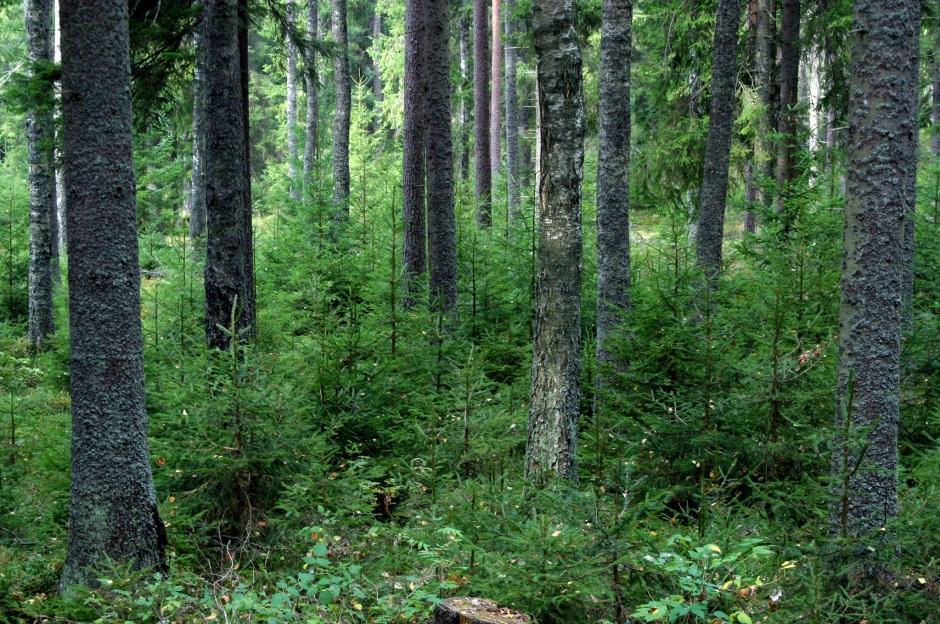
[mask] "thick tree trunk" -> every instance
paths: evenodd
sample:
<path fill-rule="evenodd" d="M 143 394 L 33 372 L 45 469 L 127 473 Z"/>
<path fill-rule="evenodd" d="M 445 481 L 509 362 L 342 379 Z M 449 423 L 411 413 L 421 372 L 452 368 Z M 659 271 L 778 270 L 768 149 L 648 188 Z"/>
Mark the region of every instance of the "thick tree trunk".
<path fill-rule="evenodd" d="M 428 22 L 429 0 L 407 0 L 406 9 L 403 151 L 403 231 L 404 244 L 403 255 L 405 295 L 403 302 L 407 308 L 416 303 L 415 294 L 421 291 L 422 277 L 426 270 L 426 177 L 427 113 L 426 109 L 428 84 Z"/>
<path fill-rule="evenodd" d="M 582 59 L 575 27 L 575 9 L 573 0 L 536 0 L 533 5 L 534 40 L 537 57 L 540 156 L 538 285 L 534 329 L 531 396 L 525 473 L 530 480 L 541 481 L 553 475 L 577 480 L 576 454 L 580 391 L 579 387 L 581 339 L 580 335 L 582 238 L 580 204 L 583 166 L 584 115 L 581 71 Z"/>
<path fill-rule="evenodd" d="M 287 36 L 286 111 L 289 180 L 290 196 L 293 201 L 299 201 L 301 197 L 301 184 L 298 178 L 298 170 L 299 154 L 297 140 L 297 48 L 290 36 Z M 287 7 L 287 18 L 292 27 L 295 22 L 295 0 L 288 0 Z"/>
<path fill-rule="evenodd" d="M 879 579 L 892 567 L 897 548 L 890 526 L 898 511 L 897 489 L 902 280 L 905 258 L 903 224 L 913 210 L 918 137 L 916 118 L 916 93 L 918 86 L 918 50 L 921 4 L 919 0 L 888 0 L 878 3 L 857 2 L 854 7 L 848 153 L 849 162 L 846 195 L 839 343 L 839 357 L 832 467 L 834 488 L 830 511 L 831 532 L 847 542 L 849 578 L 863 582 Z"/>
<path fill-rule="evenodd" d="M 250 337 L 254 332 L 254 297 L 249 195 L 245 113 L 243 102 L 242 55 L 239 32 L 239 0 L 207 0 L 206 7 L 207 82 L 207 109 L 213 112 L 207 116 L 206 134 L 207 252 L 205 271 L 205 326 L 208 346 L 222 349 L 229 348 L 230 337 L 225 330 L 231 329 L 233 316 L 239 337 Z"/>
<path fill-rule="evenodd" d="M 56 219 L 59 226 L 57 231 L 58 235 L 58 248 L 60 255 L 67 253 L 66 212 L 64 169 L 57 163 L 55 172 L 56 180 Z M 54 54 L 53 58 L 55 63 L 61 63 L 61 23 L 58 0 L 54 0 L 54 20 L 55 24 L 54 41 Z M 55 154 L 56 163 L 61 162 L 61 130 L 57 130 L 58 135 Z M 61 111 L 61 80 L 56 82 L 56 97 L 58 104 L 58 110 Z"/>
<path fill-rule="evenodd" d="M 460 176 L 465 181 L 469 179 L 470 167 L 471 135 L 471 122 L 468 103 L 469 59 L 469 34 L 470 28 L 469 21 L 465 16 L 461 16 L 459 23 L 458 45 L 459 49 L 460 91 L 460 111 L 459 115 L 460 125 L 459 135 L 460 139 L 460 151 L 461 155 Z"/>
<path fill-rule="evenodd" d="M 629 184 L 631 118 L 630 93 L 633 0 L 605 0 L 603 6 L 600 52 L 601 58 L 600 80 L 597 212 L 597 318 L 596 331 L 597 369 L 595 380 L 597 395 L 601 394 L 612 358 L 608 345 L 610 336 L 615 333 L 630 305 Z M 616 368 L 622 369 L 624 362 L 618 362 Z"/>
<path fill-rule="evenodd" d="M 756 219 L 754 208 L 757 197 L 757 191 L 754 173 L 757 159 L 756 142 L 758 138 L 749 146 L 750 152 L 745 166 L 744 213 L 744 231 L 753 234 L 756 230 Z M 759 0 L 747 0 L 747 52 L 746 57 L 750 65 L 749 82 L 751 86 L 758 90 L 760 86 L 758 74 L 757 57 L 757 31 Z"/>
<path fill-rule="evenodd" d="M 772 153 L 772 115 L 773 111 L 772 80 L 772 69 L 774 61 L 774 0 L 757 0 L 755 55 L 755 64 L 758 94 L 761 105 L 761 113 L 754 143 L 754 164 L 753 171 L 755 178 L 756 194 L 764 205 L 770 204 L 771 195 L 762 188 L 758 181 L 772 172 L 773 164 Z M 750 211 L 745 217 L 745 229 L 750 232 L 756 231 L 756 216 Z"/>
<path fill-rule="evenodd" d="M 454 163 L 452 143 L 449 21 L 448 0 L 426 0 L 428 9 L 427 26 L 427 93 L 426 106 L 427 132 L 427 215 L 430 276 L 430 301 L 432 309 L 441 311 L 450 316 L 455 315 L 457 308 L 457 276 L 456 223 L 454 201 Z"/>
<path fill-rule="evenodd" d="M 127 3 L 114 0 L 84 0 L 62 3 L 63 95 L 65 179 L 68 207 L 70 340 L 72 432 L 71 459 L 72 474 L 68 550 L 61 580 L 62 589 L 96 582 L 93 568 L 110 560 L 140 568 L 165 569 L 164 550 L 166 534 L 158 512 L 150 465 L 145 404 L 140 311 L 140 288 L 133 160 L 128 13 Z"/>
<path fill-rule="evenodd" d="M 501 110 L 503 106 L 502 93 L 502 68 L 503 52 L 502 45 L 501 0 L 491 0 L 491 31 L 492 35 L 491 56 L 491 72 L 490 81 L 491 85 L 489 131 L 491 180 L 498 179 L 501 167 Z"/>
<path fill-rule="evenodd" d="M 492 225 L 491 172 L 489 132 L 490 120 L 489 114 L 490 98 L 488 63 L 490 59 L 486 0 L 473 0 L 473 20 L 474 42 L 473 46 L 474 70 L 475 177 L 475 197 L 477 204 L 477 222 L 484 227 Z"/>
<path fill-rule="evenodd" d="M 318 154 L 319 120 L 318 76 L 316 51 L 309 47 L 305 61 L 305 81 L 307 97 L 306 120 L 305 129 L 304 168 L 303 176 L 305 195 L 309 198 L 311 191 L 313 180 L 315 164 Z M 307 19 L 307 37 L 312 42 L 318 39 L 318 0 L 308 0 Z"/>
<path fill-rule="evenodd" d="M 256 294 L 254 278 L 254 245 L 252 213 L 251 160 L 249 85 L 250 72 L 249 63 L 249 27 L 250 21 L 248 0 L 237 0 L 238 26 L 237 37 L 240 67 L 243 143 L 244 148 L 243 169 L 244 182 L 243 189 L 244 198 L 241 213 L 241 224 L 244 235 L 244 251 L 241 255 L 244 265 L 244 273 L 247 283 L 245 289 L 246 298 L 241 310 L 245 329 L 243 333 L 246 339 L 253 339 L 256 334 Z"/>
<path fill-rule="evenodd" d="M 515 32 L 514 8 L 515 0 L 506 0 L 504 23 L 505 23 L 506 40 L 504 44 L 505 68 L 505 114 L 507 173 L 507 194 L 509 225 L 519 220 L 520 189 L 519 170 L 519 120 L 517 86 L 517 51 L 515 43 L 512 38 Z"/>
<path fill-rule="evenodd" d="M 780 37 L 781 45 L 779 89 L 779 108 L 777 129 L 780 136 L 777 147 L 776 170 L 775 175 L 777 186 L 777 210 L 782 211 L 789 192 L 788 187 L 794 176 L 793 158 L 796 150 L 797 112 L 800 57 L 800 0 L 782 0 Z"/>
<path fill-rule="evenodd" d="M 714 283 L 721 269 L 723 236 L 731 142 L 737 74 L 737 44 L 741 5 L 740 0 L 719 0 L 717 7 L 713 54 L 712 87 L 709 128 L 705 151 L 703 179 L 700 200 L 696 246 L 698 266 L 704 271 L 709 282 Z"/>
<path fill-rule="evenodd" d="M 334 42 L 337 46 L 337 53 L 333 60 L 335 99 L 335 109 L 333 125 L 333 143 L 332 148 L 334 185 L 333 186 L 334 220 L 338 223 L 345 223 L 349 217 L 349 208 L 348 203 L 350 184 L 349 161 L 349 138 L 351 114 L 351 81 L 348 54 L 347 17 L 347 0 L 332 0 L 331 30 Z"/>
<path fill-rule="evenodd" d="M 28 337 L 31 347 L 36 350 L 42 349 L 48 336 L 55 331 L 53 313 L 54 262 L 56 245 L 55 220 L 56 204 L 54 154 L 54 84 L 44 80 L 41 84 L 41 103 L 34 104 L 27 116 L 27 128 L 29 175 L 29 252 Z M 53 11 L 52 0 L 26 0 L 24 7 L 29 61 L 33 64 L 51 63 L 53 58 Z"/>
<path fill-rule="evenodd" d="M 436 607 L 433 624 L 527 624 L 531 622 L 531 617 L 507 608 L 500 607 L 492 601 L 477 598 L 455 597 L 446 599 Z"/>
<path fill-rule="evenodd" d="M 190 199 L 190 218 L 189 227 L 190 237 L 194 240 L 203 236 L 206 226 L 206 182 L 205 178 L 206 140 L 206 66 L 205 21 L 203 12 L 194 33 L 194 49 L 195 57 L 193 91 L 193 145 Z"/>

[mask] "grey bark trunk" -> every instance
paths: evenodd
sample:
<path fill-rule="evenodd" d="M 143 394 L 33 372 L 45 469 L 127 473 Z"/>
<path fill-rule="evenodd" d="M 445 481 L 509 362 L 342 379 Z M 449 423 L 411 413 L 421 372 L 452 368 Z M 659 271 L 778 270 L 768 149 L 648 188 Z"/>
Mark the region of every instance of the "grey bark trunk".
<path fill-rule="evenodd" d="M 737 49 L 741 4 L 740 0 L 719 0 L 716 11 L 716 27 L 713 50 L 712 86 L 709 127 L 705 150 L 703 179 L 700 197 L 696 246 L 698 267 L 703 270 L 709 282 L 713 283 L 721 271 L 723 232 L 728 182 L 728 176 L 737 74 Z"/>
<path fill-rule="evenodd" d="M 918 45 L 921 4 L 919 0 L 888 0 L 878 3 L 857 2 L 854 7 L 848 150 L 848 181 L 846 193 L 839 342 L 839 357 L 832 467 L 834 488 L 830 509 L 831 533 L 847 541 L 849 577 L 863 582 L 882 577 L 893 565 L 897 549 L 889 525 L 898 512 L 897 487 L 902 284 L 904 228 L 899 226 L 909 217 L 915 202 L 913 181 L 917 159 L 916 91 L 918 86 Z"/>
<path fill-rule="evenodd" d="M 55 224 L 56 204 L 54 154 L 54 84 L 44 80 L 37 88 L 41 88 L 41 103 L 34 105 L 27 116 L 29 203 L 28 329 L 27 334 L 31 347 L 36 350 L 42 349 L 48 336 L 54 332 L 53 299 L 56 239 Z M 29 62 L 34 65 L 51 63 L 53 58 L 53 13 L 52 0 L 25 0 L 24 5 Z"/>
<path fill-rule="evenodd" d="M 777 185 L 777 210 L 783 211 L 789 185 L 794 176 L 793 157 L 796 147 L 796 137 L 800 54 L 800 0 L 782 0 L 780 37 L 781 41 L 779 108 L 777 129 L 780 136 L 777 152 L 775 176 Z"/>
<path fill-rule="evenodd" d="M 303 180 L 306 196 L 310 196 L 313 180 L 315 164 L 318 154 L 319 120 L 319 109 L 317 60 L 316 51 L 309 47 L 305 61 L 305 81 L 307 97 Z M 318 0 L 308 0 L 307 21 L 307 37 L 312 42 L 318 39 Z"/>
<path fill-rule="evenodd" d="M 600 52 L 601 56 L 599 116 L 599 137 L 597 211 L 597 314 L 596 333 L 597 369 L 595 380 L 597 395 L 601 394 L 612 358 L 608 345 L 610 336 L 615 333 L 630 306 L 629 183 L 631 118 L 630 95 L 633 0 L 605 0 L 603 5 Z M 616 369 L 623 369 L 625 362 L 617 362 Z"/>
<path fill-rule="evenodd" d="M 935 2 L 934 7 L 935 15 L 932 30 L 933 39 L 932 42 L 932 101 L 931 118 L 933 126 L 931 136 L 931 152 L 935 159 L 940 157 L 940 2 Z"/>
<path fill-rule="evenodd" d="M 774 0 L 757 0 L 755 63 L 758 92 L 762 110 L 754 143 L 754 174 L 760 179 L 767 175 L 774 163 L 771 156 L 772 146 L 772 84 L 772 65 L 774 61 L 773 22 Z M 765 205 L 770 203 L 770 195 L 758 184 L 756 189 L 759 200 Z M 749 220 L 756 226 L 756 217 L 751 213 Z M 755 227 L 748 231 L 755 231 Z"/>
<path fill-rule="evenodd" d="M 206 68 L 205 18 L 202 15 L 194 33 L 194 48 L 195 58 L 193 92 L 193 139 L 192 172 L 190 195 L 190 218 L 189 227 L 190 237 L 194 240 L 204 235 L 206 226 L 206 182 L 205 178 L 206 140 Z"/>
<path fill-rule="evenodd" d="M 381 118 L 379 104 L 384 99 L 381 73 L 377 57 L 374 55 L 372 59 L 372 80 L 371 78 L 373 96 L 374 108 L 373 120 L 372 124 L 374 133 L 381 128 Z M 378 43 L 382 35 L 382 16 L 377 10 L 373 16 L 372 25 L 372 43 L 373 49 L 378 49 Z"/>
<path fill-rule="evenodd" d="M 290 182 L 290 196 L 293 201 L 299 201 L 301 197 L 301 182 L 298 177 L 298 171 L 299 155 L 297 137 L 297 48 L 289 35 L 287 41 L 286 111 L 287 138 L 288 152 L 288 166 Z M 292 27 L 295 22 L 295 0 L 288 0 L 287 7 L 287 18 Z"/>
<path fill-rule="evenodd" d="M 477 220 L 480 226 L 487 227 L 492 224 L 491 171 L 489 134 L 490 94 L 488 63 L 490 58 L 486 0 L 473 0 L 473 21 L 474 41 L 473 46 L 474 68 L 474 78 L 475 170 L 475 197 L 477 204 Z"/>
<path fill-rule="evenodd" d="M 246 125 L 243 97 L 243 80 L 239 0 L 207 0 L 206 5 L 207 85 L 207 109 L 214 113 L 207 116 L 206 134 L 207 252 L 205 271 L 205 318 L 207 342 L 210 347 L 228 349 L 231 336 L 224 330 L 232 328 L 232 318 L 239 338 L 250 337 L 254 332 L 254 299 L 252 245 L 248 177 L 249 170 Z"/>
<path fill-rule="evenodd" d="M 403 149 L 403 233 L 404 243 L 403 254 L 405 297 L 403 303 L 407 308 L 416 303 L 415 294 L 421 290 L 421 281 L 426 269 L 426 176 L 427 114 L 426 110 L 428 82 L 428 0 L 408 0 L 406 4 L 406 16 Z"/>
<path fill-rule="evenodd" d="M 517 50 L 513 37 L 516 27 L 514 17 L 514 10 L 515 0 L 506 0 L 504 18 L 506 37 L 504 44 L 505 68 L 505 121 L 507 173 L 507 196 L 509 224 L 519 221 L 520 188 L 519 169 L 519 120 L 517 86 Z"/>
<path fill-rule="evenodd" d="M 128 4 L 109 0 L 84 0 L 62 3 L 63 93 L 65 180 L 68 206 L 70 343 L 72 432 L 71 459 L 72 472 L 68 549 L 61 580 L 62 589 L 97 581 L 92 569 L 108 559 L 140 568 L 165 570 L 164 547 L 167 539 L 158 511 L 150 465 L 145 404 L 140 309 L 140 286 L 133 163 Z"/>
<path fill-rule="evenodd" d="M 534 329 L 531 395 L 526 461 L 526 477 L 539 482 L 552 475 L 577 480 L 576 458 L 580 393 L 579 383 L 581 347 L 580 326 L 580 303 L 582 246 L 580 202 L 583 167 L 584 116 L 581 69 L 582 57 L 575 29 L 574 0 L 536 0 L 533 4 L 534 41 L 537 58 L 540 154 L 538 282 Z"/>
<path fill-rule="evenodd" d="M 448 0 L 426 0 L 428 9 L 427 30 L 427 91 L 426 108 L 427 130 L 427 213 L 430 290 L 431 307 L 453 318 L 457 310 L 457 276 L 456 223 L 454 201 L 454 163 L 452 143 L 449 21 Z"/>
<path fill-rule="evenodd" d="M 491 74 L 490 78 L 491 86 L 489 128 L 491 180 L 498 179 L 501 167 L 501 110 L 503 106 L 502 93 L 502 64 L 503 56 L 502 43 L 501 0 L 491 0 Z"/>
<path fill-rule="evenodd" d="M 349 140 L 351 113 L 351 85 L 347 29 L 347 0 L 332 0 L 331 30 L 334 42 L 337 46 L 337 53 L 333 61 L 335 97 L 335 110 L 333 124 L 333 143 L 332 148 L 334 185 L 333 186 L 334 220 L 338 223 L 345 223 L 349 217 L 349 207 L 348 203 L 350 184 L 349 161 Z"/>
<path fill-rule="evenodd" d="M 66 212 L 64 169 L 56 164 L 56 216 L 59 226 L 57 231 L 58 235 L 58 247 L 60 255 L 67 253 Z M 53 58 L 55 63 L 61 63 L 61 36 L 61 20 L 59 16 L 59 5 L 58 0 L 54 0 L 54 54 Z M 61 162 L 62 155 L 60 149 L 61 142 L 60 130 L 58 130 L 59 138 L 56 143 L 55 159 L 57 163 Z M 56 97 L 58 104 L 58 110 L 61 111 L 61 81 L 56 82 Z"/>
<path fill-rule="evenodd" d="M 468 103 L 469 57 L 469 32 L 470 28 L 469 20 L 463 15 L 460 19 L 458 40 L 459 52 L 460 84 L 460 149 L 461 155 L 460 178 L 468 181 L 470 172 L 471 130 L 471 122 Z"/>

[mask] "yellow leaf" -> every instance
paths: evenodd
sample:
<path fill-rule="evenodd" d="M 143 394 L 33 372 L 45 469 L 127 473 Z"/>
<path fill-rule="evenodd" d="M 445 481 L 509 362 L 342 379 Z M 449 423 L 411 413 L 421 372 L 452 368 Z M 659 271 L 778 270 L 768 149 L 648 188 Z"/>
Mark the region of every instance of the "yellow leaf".
<path fill-rule="evenodd" d="M 720 547 L 714 544 L 708 544 L 707 547 L 710 551 L 720 554 L 721 554 L 722 551 L 721 551 Z"/>

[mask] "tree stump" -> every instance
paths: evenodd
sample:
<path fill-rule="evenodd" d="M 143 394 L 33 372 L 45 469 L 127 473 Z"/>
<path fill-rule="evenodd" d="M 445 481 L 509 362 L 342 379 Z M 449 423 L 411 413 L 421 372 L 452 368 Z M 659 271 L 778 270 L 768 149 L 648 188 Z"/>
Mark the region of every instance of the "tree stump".
<path fill-rule="evenodd" d="M 489 600 L 479 598 L 461 597 L 453 597 L 445 600 L 435 609 L 435 616 L 433 624 L 528 624 L 532 621 L 529 616 L 500 606 Z"/>

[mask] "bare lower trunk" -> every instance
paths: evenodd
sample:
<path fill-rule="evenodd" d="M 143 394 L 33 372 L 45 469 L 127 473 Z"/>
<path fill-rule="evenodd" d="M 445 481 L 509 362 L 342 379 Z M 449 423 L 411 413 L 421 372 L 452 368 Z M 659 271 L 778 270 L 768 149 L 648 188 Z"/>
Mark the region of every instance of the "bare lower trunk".
<path fill-rule="evenodd" d="M 473 0 L 473 20 L 474 42 L 473 46 L 474 70 L 475 177 L 475 196 L 477 204 L 477 222 L 484 227 L 492 225 L 491 204 L 491 170 L 489 133 L 490 123 L 490 93 L 488 63 L 490 57 L 487 16 L 487 0 Z"/>
<path fill-rule="evenodd" d="M 373 51 L 372 64 L 372 73 L 371 82 L 373 97 L 374 109 L 372 125 L 373 132 L 377 132 L 381 126 L 380 104 L 384 98 L 381 74 L 377 58 Z M 372 22 L 372 44 L 373 50 L 377 50 L 379 41 L 382 35 L 382 15 L 376 10 Z"/>
<path fill-rule="evenodd" d="M 452 143 L 448 0 L 426 0 L 428 9 L 427 28 L 427 93 L 426 108 L 427 130 L 427 214 L 430 279 L 430 302 L 432 308 L 452 317 L 456 314 L 457 286 L 456 223 L 454 201 L 454 164 Z"/>
<path fill-rule="evenodd" d="M 305 195 L 310 196 L 312 187 L 315 165 L 318 155 L 319 111 L 317 59 L 316 51 L 309 47 L 305 61 L 305 82 L 307 97 L 303 180 L 305 191 Z M 315 41 L 318 37 L 318 0 L 308 0 L 307 25 L 307 36 L 310 41 Z"/>
<path fill-rule="evenodd" d="M 70 349 L 72 432 L 71 457 L 71 492 L 67 556 L 62 570 L 61 589 L 97 583 L 97 568 L 109 562 L 165 571 L 166 533 L 158 513 L 148 448 L 140 309 L 140 285 L 134 179 L 128 12 L 127 4 L 108 0 L 84 0 L 62 3 L 63 96 L 65 184 L 68 202 Z"/>
<path fill-rule="evenodd" d="M 739 0 L 718 0 L 713 51 L 712 90 L 709 129 L 706 142 L 702 188 L 700 197 L 696 247 L 698 265 L 712 284 L 716 280 L 721 269 L 724 221 L 728 183 L 728 176 L 737 74 L 737 42 L 741 4 Z"/>
<path fill-rule="evenodd" d="M 55 331 L 53 313 L 53 296 L 56 240 L 55 223 L 56 204 L 54 154 L 54 127 L 53 108 L 55 95 L 52 82 L 41 81 L 41 91 L 27 116 L 27 130 L 29 173 L 29 248 L 28 337 L 31 347 L 36 350 L 43 348 L 49 335 Z M 32 68 L 44 63 L 51 63 L 53 56 L 53 9 L 51 0 L 26 0 L 24 5 L 29 59 Z"/>
<path fill-rule="evenodd" d="M 834 488 L 830 510 L 831 533 L 843 540 L 849 578 L 863 583 L 881 580 L 895 567 L 897 543 L 891 527 L 898 510 L 897 486 L 901 332 L 902 273 L 906 262 L 904 221 L 910 218 L 915 202 L 914 183 L 917 160 L 916 94 L 918 82 L 918 45 L 921 4 L 919 0 L 888 0 L 878 3 L 855 3 L 852 31 L 866 35 L 853 37 L 849 119 L 848 180 L 846 191 L 839 343 L 839 357 L 832 467 Z"/>
<path fill-rule="evenodd" d="M 601 50 L 597 213 L 597 317 L 596 334 L 597 356 L 596 388 L 598 397 L 603 392 L 610 364 L 620 371 L 625 367 L 625 361 L 614 362 L 609 346 L 610 337 L 616 333 L 630 305 L 629 183 L 631 116 L 630 89 L 632 25 L 632 0 L 605 0 L 603 5 L 601 43 Z"/>
<path fill-rule="evenodd" d="M 514 9 L 515 0 L 506 0 L 504 20 L 505 24 L 506 40 L 504 44 L 505 68 L 505 114 L 507 174 L 507 196 L 509 223 L 515 223 L 520 219 L 519 209 L 520 198 L 519 159 L 519 122 L 517 88 L 517 51 L 513 36 L 515 32 Z"/>
<path fill-rule="evenodd" d="M 336 223 L 345 223 L 349 217 L 349 207 L 348 203 L 350 184 L 349 161 L 349 138 L 351 114 L 351 85 L 347 29 L 347 0 L 332 0 L 332 8 L 331 27 L 333 40 L 337 47 L 337 53 L 333 60 L 335 99 L 332 154 L 333 160 L 333 187 L 334 219 Z"/>
<path fill-rule="evenodd" d="M 777 211 L 783 211 L 789 191 L 789 186 L 794 176 L 793 160 L 796 149 L 796 140 L 800 49 L 799 45 L 800 27 L 800 0 L 782 0 L 781 43 L 779 108 L 777 130 L 780 136 L 777 148 L 775 177 L 777 185 Z"/>
<path fill-rule="evenodd" d="M 297 49 L 291 37 L 287 36 L 286 118 L 287 134 L 289 179 L 290 196 L 293 201 L 299 201 L 301 196 L 301 184 L 298 178 L 298 168 L 299 156 L 296 132 L 297 124 Z M 292 27 L 295 22 L 295 0 L 288 0 L 287 7 L 287 18 Z"/>
<path fill-rule="evenodd" d="M 503 105 L 502 96 L 502 66 L 503 54 L 502 45 L 501 0 L 491 0 L 491 31 L 492 35 L 491 56 L 491 68 L 490 127 L 489 131 L 491 180 L 498 179 L 501 167 L 501 110 Z"/>
<path fill-rule="evenodd" d="M 465 17 L 460 17 L 458 38 L 460 78 L 460 111 L 459 115 L 460 127 L 459 131 L 461 160 L 460 169 L 460 177 L 464 180 L 468 180 L 470 171 L 471 133 L 471 122 L 467 96 L 469 76 L 469 20 Z"/>
<path fill-rule="evenodd" d="M 403 151 L 403 228 L 404 246 L 403 253 L 405 296 L 403 303 L 408 308 L 416 303 L 416 293 L 421 290 L 421 284 L 426 268 L 426 174 L 425 151 L 427 140 L 427 113 L 426 109 L 428 84 L 428 0 L 407 0 L 406 9 Z"/>
<path fill-rule="evenodd" d="M 206 126 L 206 65 L 205 20 L 200 16 L 200 22 L 196 27 L 194 34 L 194 51 L 195 57 L 193 91 L 193 146 L 190 197 L 190 213 L 189 232 L 192 239 L 200 238 L 205 232 L 206 222 L 205 158 Z"/>
<path fill-rule="evenodd" d="M 530 480 L 541 481 L 553 475 L 577 481 L 576 451 L 580 395 L 579 383 L 581 350 L 580 321 L 581 303 L 580 299 L 582 246 L 580 201 L 583 170 L 584 115 L 581 72 L 582 59 L 575 27 L 575 11 L 573 0 L 536 0 L 533 4 L 533 23 L 537 64 L 540 122 L 539 136 L 541 167 L 539 178 L 539 232 L 538 281 L 534 328 L 531 396 L 525 473 Z"/>

